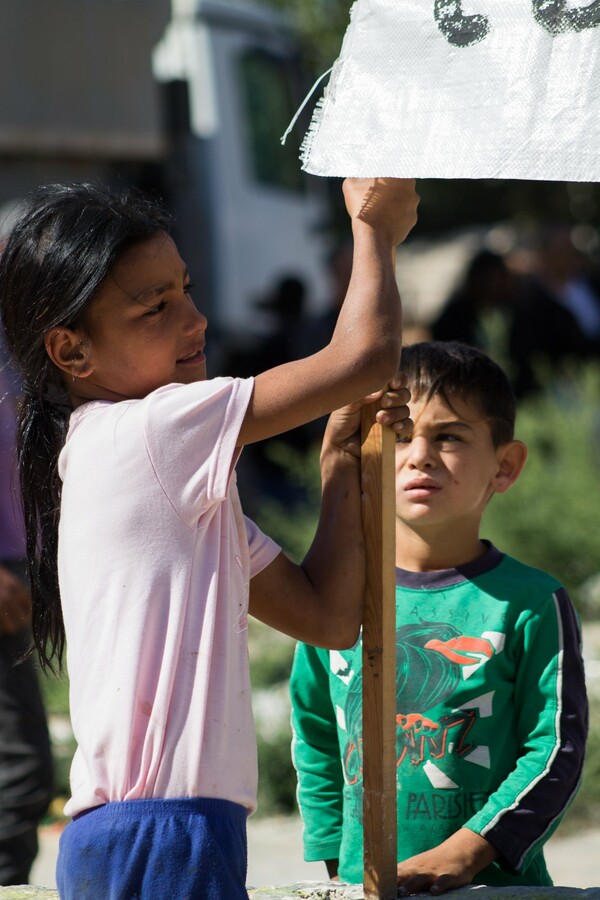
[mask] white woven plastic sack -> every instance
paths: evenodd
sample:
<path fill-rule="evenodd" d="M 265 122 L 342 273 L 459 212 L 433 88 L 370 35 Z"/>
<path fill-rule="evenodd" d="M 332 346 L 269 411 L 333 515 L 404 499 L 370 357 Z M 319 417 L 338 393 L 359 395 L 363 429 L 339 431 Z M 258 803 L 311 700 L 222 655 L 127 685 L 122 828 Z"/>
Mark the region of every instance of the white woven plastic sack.
<path fill-rule="evenodd" d="M 600 181 L 600 0 L 357 0 L 351 11 L 351 21 L 323 98 L 319 101 L 302 148 L 303 167 L 312 174 L 332 176 L 448 178 L 504 178 L 585 181 Z"/>

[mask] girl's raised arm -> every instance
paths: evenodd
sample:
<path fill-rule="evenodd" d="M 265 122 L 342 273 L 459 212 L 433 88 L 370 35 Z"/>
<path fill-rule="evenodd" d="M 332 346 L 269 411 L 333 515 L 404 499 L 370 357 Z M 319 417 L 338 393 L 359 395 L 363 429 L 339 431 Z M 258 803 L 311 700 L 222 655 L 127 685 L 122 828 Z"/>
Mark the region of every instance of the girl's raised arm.
<path fill-rule="evenodd" d="M 267 438 L 299 426 L 382 388 L 396 375 L 400 358 L 402 318 L 393 262 L 393 247 L 403 241 L 415 223 L 418 200 L 413 180 L 389 179 L 346 179 L 343 187 L 347 210 L 351 218 L 354 242 L 353 268 L 348 290 L 330 343 L 316 354 L 269 370 L 256 377 L 253 396 L 238 437 L 238 446 Z"/>

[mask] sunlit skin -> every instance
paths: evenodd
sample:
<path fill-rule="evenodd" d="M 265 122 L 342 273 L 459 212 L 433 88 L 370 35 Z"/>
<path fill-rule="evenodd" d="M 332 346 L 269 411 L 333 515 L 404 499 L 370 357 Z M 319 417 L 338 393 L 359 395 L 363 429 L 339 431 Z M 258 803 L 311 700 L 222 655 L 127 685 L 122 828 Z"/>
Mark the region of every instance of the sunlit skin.
<path fill-rule="evenodd" d="M 526 449 L 520 441 L 513 441 L 494 448 L 489 425 L 475 404 L 452 397 L 452 408 L 438 395 L 430 399 L 416 398 L 409 404 L 413 427 L 411 436 L 401 437 L 396 445 L 396 566 L 412 571 L 432 571 L 465 564 L 476 559 L 486 551 L 479 537 L 480 523 L 486 506 L 493 494 L 504 492 L 514 483 L 525 463 Z"/>
<path fill-rule="evenodd" d="M 82 329 L 53 329 L 46 338 L 46 345 L 52 358 L 67 373 L 66 383 L 74 406 L 95 399 L 115 401 L 144 397 L 157 388 L 170 383 L 190 383 L 206 379 L 205 338 L 207 319 L 196 307 L 191 297 L 189 273 L 173 241 L 165 232 L 132 247 L 123 254 L 103 284 L 89 308 Z"/>

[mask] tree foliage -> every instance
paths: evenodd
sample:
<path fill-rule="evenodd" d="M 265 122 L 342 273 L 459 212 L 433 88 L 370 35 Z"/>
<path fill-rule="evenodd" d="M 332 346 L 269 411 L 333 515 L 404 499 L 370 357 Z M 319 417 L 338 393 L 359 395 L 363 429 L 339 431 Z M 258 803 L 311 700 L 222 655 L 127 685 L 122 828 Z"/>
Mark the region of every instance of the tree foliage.
<path fill-rule="evenodd" d="M 600 421 L 597 402 L 600 391 L 600 371 L 594 366 L 575 369 L 572 380 L 555 381 L 548 392 L 521 404 L 517 421 L 517 434 L 529 447 L 529 457 L 525 470 L 516 485 L 505 495 L 493 498 L 485 515 L 483 534 L 491 539 L 504 551 L 555 575 L 568 589 L 582 614 L 596 618 L 600 613 L 589 600 L 585 602 L 580 588 L 600 570 L 600 508 L 594 488 L 600 476 Z"/>
<path fill-rule="evenodd" d="M 349 21 L 349 11 L 352 4 L 349 0 L 266 0 L 270 5 L 285 12 L 301 39 L 303 56 L 308 72 L 316 77 L 330 67 L 338 56 L 343 36 Z"/>

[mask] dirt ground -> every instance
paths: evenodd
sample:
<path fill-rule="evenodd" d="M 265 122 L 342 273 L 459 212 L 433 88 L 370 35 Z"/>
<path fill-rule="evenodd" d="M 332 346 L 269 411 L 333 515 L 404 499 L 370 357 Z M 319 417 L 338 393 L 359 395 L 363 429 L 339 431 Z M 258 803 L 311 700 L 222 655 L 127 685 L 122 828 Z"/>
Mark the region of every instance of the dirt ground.
<path fill-rule="evenodd" d="M 302 857 L 301 834 L 301 821 L 296 817 L 255 820 L 250 819 L 248 828 L 249 850 L 248 885 L 255 887 L 271 884 L 289 884 L 300 881 L 323 880 L 325 867 L 318 863 L 305 863 Z M 600 830 L 582 832 L 565 838 L 555 837 L 549 841 L 546 851 L 548 865 L 555 884 L 581 888 L 600 886 Z M 55 887 L 54 870 L 60 832 L 55 826 L 41 828 L 40 841 L 40 852 L 32 873 L 32 883 L 42 886 Z"/>

